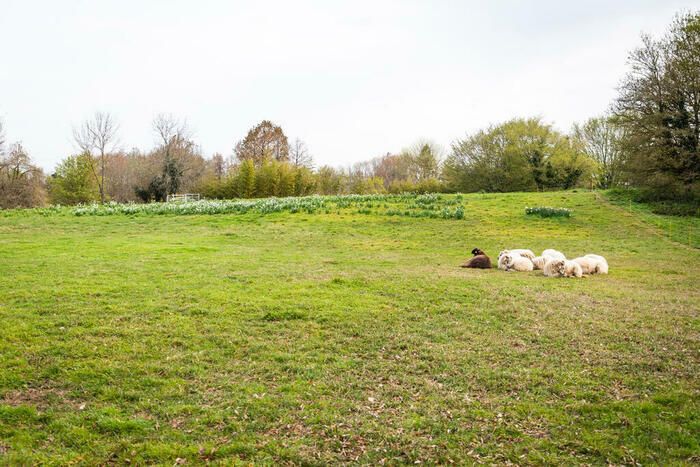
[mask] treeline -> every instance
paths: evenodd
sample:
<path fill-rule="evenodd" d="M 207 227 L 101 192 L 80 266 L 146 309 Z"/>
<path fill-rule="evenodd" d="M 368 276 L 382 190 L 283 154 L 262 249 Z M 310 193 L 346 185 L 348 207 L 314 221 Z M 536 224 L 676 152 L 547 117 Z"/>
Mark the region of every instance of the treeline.
<path fill-rule="evenodd" d="M 441 148 L 429 141 L 419 142 L 397 154 L 388 154 L 344 168 L 325 166 L 316 168 L 305 143 L 297 139 L 290 144 L 282 128 L 269 121 L 260 122 L 237 145 L 229 158 L 217 153 L 205 159 L 184 122 L 169 116 L 157 116 L 152 125 L 159 144 L 147 153 L 135 148 L 128 152 L 115 151 L 118 127 L 110 114 L 98 113 L 75 131 L 74 138 L 82 151 L 61 161 L 50 176 L 45 177 L 19 144 L 14 144 L 3 158 L 4 164 L 25 167 L 13 179 L 16 186 L 13 196 L 3 195 L 2 207 L 32 206 L 47 203 L 68 205 L 104 201 L 133 202 L 165 201 L 169 194 L 188 192 L 199 193 L 208 198 L 240 198 L 300 196 L 311 194 L 329 195 L 355 193 L 360 194 L 413 192 L 417 193 L 564 189 L 576 186 L 592 186 L 600 165 L 570 137 L 559 133 L 538 119 L 517 119 L 481 132 L 455 143 L 450 154 L 446 158 Z"/>
<path fill-rule="evenodd" d="M 152 126 L 158 144 L 147 153 L 135 148 L 128 152 L 114 150 L 118 143 L 118 125 L 110 114 L 98 113 L 74 131 L 74 140 L 81 151 L 62 160 L 51 175 L 45 176 L 40 168 L 33 165 L 28 155 L 20 144 L 15 144 L 5 154 L 3 138 L 0 148 L 3 164 L 0 170 L 0 206 L 4 208 L 36 206 L 47 203 L 67 205 L 105 201 L 134 202 L 165 201 L 169 194 L 188 192 L 199 193 L 208 198 L 241 198 L 298 196 L 312 194 L 438 192 L 446 189 L 440 178 L 440 156 L 438 147 L 428 142 L 420 143 L 395 155 L 390 154 L 345 168 L 335 168 L 328 166 L 314 167 L 314 162 L 305 143 L 297 138 L 291 144 L 282 128 L 269 121 L 263 121 L 250 130 L 246 136 L 236 144 L 232 155 L 228 157 L 218 154 L 205 158 L 184 121 L 165 115 L 156 116 Z M 5 168 L 18 165 L 23 167 L 5 178 Z M 6 178 L 14 183 L 13 187 L 6 186 Z"/>
<path fill-rule="evenodd" d="M 629 60 L 630 71 L 622 83 L 619 96 L 613 105 L 614 121 L 622 135 L 621 142 L 626 180 L 631 184 L 641 188 L 644 200 L 655 201 L 670 200 L 700 202 L 700 13 L 687 13 L 676 17 L 666 34 L 661 39 L 643 35 L 641 47 L 631 53 Z"/>
<path fill-rule="evenodd" d="M 554 190 L 581 187 L 591 188 L 638 187 L 644 200 L 700 201 L 700 13 L 678 15 L 663 38 L 642 37 L 642 46 L 630 54 L 630 71 L 620 86 L 619 95 L 605 115 L 591 119 L 564 134 L 538 118 L 518 118 L 490 127 L 454 141 L 447 154 L 432 142 L 420 142 L 398 153 L 385 155 L 344 168 L 316 167 L 305 143 L 297 138 L 290 143 L 282 128 L 269 121 L 260 122 L 235 144 L 231 155 L 216 154 L 206 159 L 184 121 L 162 115 L 154 118 L 153 129 L 157 144 L 149 151 L 119 151 L 118 146 L 118 125 L 110 114 L 98 113 L 75 130 L 73 135 L 80 152 L 63 160 L 48 177 L 33 163 L 21 143 L 7 144 L 0 123 L 0 207 L 5 208 L 55 204 L 73 204 L 100 201 L 140 202 L 163 201 L 172 193 L 195 192 L 210 198 L 242 198 L 318 194 L 426 192 L 489 192 Z"/>

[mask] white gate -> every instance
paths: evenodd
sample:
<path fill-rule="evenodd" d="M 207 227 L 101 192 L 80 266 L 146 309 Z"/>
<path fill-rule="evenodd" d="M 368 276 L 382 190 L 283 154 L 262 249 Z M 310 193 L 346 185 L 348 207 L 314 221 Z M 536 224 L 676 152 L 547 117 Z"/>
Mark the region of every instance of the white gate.
<path fill-rule="evenodd" d="M 183 202 L 198 201 L 202 199 L 201 195 L 198 193 L 193 194 L 191 193 L 186 193 L 184 194 L 171 194 L 167 195 L 167 202 Z"/>

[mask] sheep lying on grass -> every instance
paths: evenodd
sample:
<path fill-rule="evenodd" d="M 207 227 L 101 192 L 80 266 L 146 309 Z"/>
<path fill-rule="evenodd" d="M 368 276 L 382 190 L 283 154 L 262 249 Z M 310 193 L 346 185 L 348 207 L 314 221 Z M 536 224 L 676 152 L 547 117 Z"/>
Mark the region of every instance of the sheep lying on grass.
<path fill-rule="evenodd" d="M 542 252 L 542 255 L 534 258 L 532 260 L 535 270 L 543 270 L 546 263 L 551 260 L 555 259 L 560 260 L 567 260 L 564 254 L 556 250 L 552 249 L 547 249 Z"/>
<path fill-rule="evenodd" d="M 550 260 L 546 262 L 543 271 L 544 275 L 548 277 L 563 277 L 564 273 L 565 260 Z"/>
<path fill-rule="evenodd" d="M 583 273 L 582 268 L 579 264 L 573 261 L 568 260 L 564 260 L 565 263 L 564 268 L 564 277 L 574 277 L 579 278 L 583 277 Z"/>
<path fill-rule="evenodd" d="M 499 260 L 499 268 L 502 260 L 504 267 L 505 271 L 513 271 L 523 272 L 532 271 L 534 268 L 533 264 L 530 258 L 510 253 L 502 256 Z"/>
<path fill-rule="evenodd" d="M 532 261 L 534 268 L 534 270 L 543 270 L 545 266 L 546 263 L 552 259 L 552 258 L 547 257 L 543 256 L 537 256 L 539 257 L 535 257 Z"/>
<path fill-rule="evenodd" d="M 567 260 L 564 254 L 554 249 L 545 249 L 540 256 L 535 257 L 531 250 L 524 249 L 501 250 L 498 259 L 498 268 L 507 271 L 524 271 L 542 270 L 546 277 L 570 277 L 581 278 L 585 274 L 608 274 L 608 264 L 603 256 L 590 254 L 571 260 Z M 473 253 L 481 250 L 475 249 Z M 466 265 L 462 267 L 473 267 Z"/>
<path fill-rule="evenodd" d="M 504 250 L 499 253 L 499 258 L 504 255 L 508 254 L 519 255 L 527 258 L 531 260 L 535 258 L 536 256 L 531 250 L 527 249 L 513 249 L 511 250 Z"/>
<path fill-rule="evenodd" d="M 474 248 L 471 252 L 474 256 L 464 264 L 460 267 L 467 268 L 489 269 L 492 267 L 490 258 L 481 250 L 478 248 Z"/>
<path fill-rule="evenodd" d="M 582 257 L 576 258 L 573 261 L 580 265 L 583 271 L 583 274 L 608 274 L 608 264 L 604 257 L 598 255 L 592 254 L 588 254 Z"/>
<path fill-rule="evenodd" d="M 583 271 L 581 266 L 576 262 L 568 260 L 552 259 L 545 264 L 544 271 L 544 275 L 548 277 L 574 277 L 579 278 L 583 277 Z"/>
<path fill-rule="evenodd" d="M 556 250 L 552 249 L 547 249 L 542 252 L 542 256 L 544 257 L 548 257 L 554 259 L 566 260 L 566 256 L 562 253 Z"/>
<path fill-rule="evenodd" d="M 506 270 L 506 264 L 505 259 L 507 255 L 502 253 L 500 254 L 499 255 L 497 265 L 498 269 L 502 270 Z"/>
<path fill-rule="evenodd" d="M 587 257 L 592 258 L 598 261 L 598 264 L 596 269 L 596 273 L 603 274 L 608 274 L 609 267 L 608 264 L 607 260 L 603 257 L 599 255 L 592 254 L 588 254 L 584 256 Z"/>

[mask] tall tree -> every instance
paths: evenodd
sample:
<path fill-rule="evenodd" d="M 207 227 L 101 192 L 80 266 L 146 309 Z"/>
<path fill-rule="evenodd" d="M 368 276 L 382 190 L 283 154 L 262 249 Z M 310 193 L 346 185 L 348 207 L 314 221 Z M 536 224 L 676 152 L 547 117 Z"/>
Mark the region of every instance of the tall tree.
<path fill-rule="evenodd" d="M 255 166 L 260 166 L 265 159 L 273 159 L 279 161 L 287 161 L 289 158 L 289 147 L 288 140 L 281 127 L 274 124 L 270 121 L 264 120 L 249 131 L 245 138 L 237 143 L 234 151 L 239 161 L 252 160 Z"/>
<path fill-rule="evenodd" d="M 452 189 L 458 191 L 487 191 L 498 192 L 539 190 L 557 188 L 569 188 L 588 180 L 593 168 L 593 164 L 590 158 L 580 152 L 576 146 L 568 138 L 542 122 L 538 117 L 528 119 L 515 119 L 479 132 L 465 139 L 456 141 L 453 145 L 452 154 L 445 160 L 443 175 Z"/>
<path fill-rule="evenodd" d="M 597 179 L 597 187 L 605 189 L 620 184 L 622 175 L 623 149 L 622 141 L 624 136 L 622 128 L 615 124 L 612 118 L 607 116 L 588 119 L 583 125 L 575 124 L 572 131 L 573 137 L 580 146 L 582 150 L 598 163 L 599 169 Z"/>
<path fill-rule="evenodd" d="M 414 181 L 421 181 L 433 178 L 437 178 L 439 174 L 440 160 L 441 149 L 434 143 L 429 141 L 420 141 L 402 152 L 409 158 L 411 165 L 411 174 L 410 178 Z"/>
<path fill-rule="evenodd" d="M 689 13 L 677 16 L 667 34 L 659 39 L 643 36 L 641 46 L 630 54 L 628 61 L 630 69 L 620 88 L 620 93 L 614 105 L 616 122 L 625 129 L 626 170 L 632 182 L 647 189 L 651 196 L 658 198 L 700 198 L 700 13 Z"/>
<path fill-rule="evenodd" d="M 192 139 L 192 134 L 186 122 L 170 115 L 160 114 L 153 121 L 153 129 L 160 144 L 155 150 L 153 155 L 162 161 L 162 169 L 159 175 L 151 181 L 150 187 L 154 189 L 153 196 L 156 200 L 162 200 L 169 194 L 173 194 L 182 189 L 186 190 L 198 184 L 200 178 L 206 173 L 206 162 L 202 156 L 198 147 Z"/>
<path fill-rule="evenodd" d="M 344 176 L 342 172 L 332 167 L 326 165 L 319 168 L 316 175 L 317 183 L 317 192 L 324 195 L 334 195 L 341 194 L 344 181 Z"/>
<path fill-rule="evenodd" d="M 52 203 L 57 204 L 64 204 L 71 205 L 75 204 L 93 202 L 100 199 L 96 181 L 92 172 L 92 167 L 94 160 L 91 154 L 87 153 L 69 157 L 63 160 L 57 167 L 55 172 L 49 180 L 49 191 Z"/>
<path fill-rule="evenodd" d="M 246 159 L 241 162 L 236 180 L 236 188 L 237 196 L 241 198 L 251 198 L 255 196 L 256 180 L 256 171 L 252 159 Z"/>
<path fill-rule="evenodd" d="M 372 167 L 371 176 L 383 178 L 386 189 L 394 183 L 401 182 L 410 182 L 412 183 L 417 181 L 417 172 L 413 154 L 409 151 L 404 151 L 400 154 L 394 154 L 388 153 L 385 155 L 371 160 L 370 163 Z"/>
<path fill-rule="evenodd" d="M 113 150 L 117 140 L 117 135 L 119 127 L 114 118 L 109 113 L 97 112 L 92 118 L 87 120 L 78 128 L 74 128 L 73 133 L 74 139 L 84 154 L 90 154 L 90 168 L 98 187 L 100 198 L 100 202 L 104 203 L 106 198 L 105 187 L 105 178 L 107 157 L 108 151 Z"/>

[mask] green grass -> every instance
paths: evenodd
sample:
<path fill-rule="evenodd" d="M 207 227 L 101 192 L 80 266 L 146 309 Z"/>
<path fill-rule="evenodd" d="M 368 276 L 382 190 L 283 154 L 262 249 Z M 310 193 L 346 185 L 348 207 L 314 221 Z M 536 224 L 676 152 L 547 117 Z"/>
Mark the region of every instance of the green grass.
<path fill-rule="evenodd" d="M 159 464 L 221 462 L 317 464 L 340 463 L 468 463 L 569 464 L 696 463 L 700 461 L 700 371 L 699 251 L 664 238 L 655 226 L 589 192 L 463 196 L 464 220 L 390 215 L 388 206 L 264 214 L 75 216 L 62 209 L 44 216 L 36 212 L 6 213 L 0 224 L 0 464 Z M 559 249 L 571 257 L 591 252 L 607 256 L 611 274 L 580 279 L 547 279 L 540 274 L 459 269 L 459 265 L 477 245 L 494 258 L 502 248 Z M 545 219 L 524 215 L 524 208 L 535 204 L 572 208 L 573 217 Z"/>
<path fill-rule="evenodd" d="M 675 216 L 661 215 L 654 212 L 656 204 L 643 203 L 635 202 L 633 199 L 634 191 L 611 190 L 605 193 L 605 199 L 648 224 L 655 226 L 658 234 L 674 241 L 680 243 L 696 248 L 700 248 L 700 216 Z M 679 205 L 687 211 L 693 211 L 686 205 Z"/>

